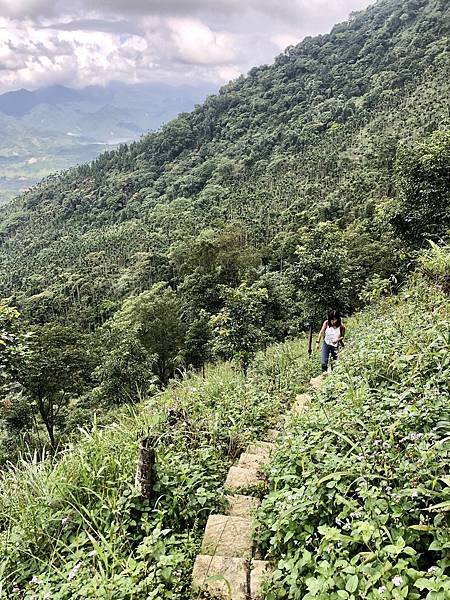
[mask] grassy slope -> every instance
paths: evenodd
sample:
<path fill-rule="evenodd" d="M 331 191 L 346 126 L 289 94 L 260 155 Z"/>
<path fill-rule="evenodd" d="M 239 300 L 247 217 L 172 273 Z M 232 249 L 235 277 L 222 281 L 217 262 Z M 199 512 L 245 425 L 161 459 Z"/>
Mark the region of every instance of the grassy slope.
<path fill-rule="evenodd" d="M 140 406 L 134 414 L 122 414 L 108 427 L 82 433 L 81 438 L 55 459 L 48 458 L 43 462 L 24 462 L 4 473 L 0 485 L 0 597 L 69 599 L 91 597 L 134 599 L 163 598 L 186 599 L 189 595 L 190 572 L 209 513 L 223 510 L 224 502 L 223 484 L 230 462 L 249 440 L 260 437 L 280 411 L 302 388 L 303 383 L 317 367 L 306 360 L 305 344 L 304 340 L 270 348 L 258 357 L 247 381 L 228 364 L 210 367 L 205 378 L 191 376 Z M 157 454 L 158 479 L 151 504 L 139 500 L 133 486 L 139 438 L 143 431 L 161 436 Z M 170 428 L 166 417 L 168 408 L 175 408 L 180 416 L 179 425 Z"/>
<path fill-rule="evenodd" d="M 449 549 L 450 461 L 450 305 L 449 298 L 419 277 L 417 281 L 399 295 L 369 309 L 352 319 L 349 329 L 351 340 L 338 366 L 306 413 L 290 423 L 288 433 L 271 465 L 269 475 L 271 491 L 259 514 L 261 547 L 277 566 L 266 599 L 331 599 L 421 598 L 444 600 L 450 597 Z M 441 285 L 448 281 L 450 258 L 448 253 L 425 261 L 423 270 Z"/>

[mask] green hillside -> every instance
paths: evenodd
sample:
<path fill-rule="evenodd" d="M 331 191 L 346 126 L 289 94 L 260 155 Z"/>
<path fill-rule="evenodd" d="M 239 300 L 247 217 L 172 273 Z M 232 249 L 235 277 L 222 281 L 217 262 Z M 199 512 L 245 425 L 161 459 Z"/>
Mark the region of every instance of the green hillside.
<path fill-rule="evenodd" d="M 165 387 L 171 379 L 215 361 L 234 359 L 246 373 L 256 351 L 318 326 L 330 306 L 348 315 L 384 293 L 396 291 L 413 266 L 417 252 L 430 241 L 447 242 L 450 224 L 449 4 L 439 0 L 386 0 L 334 27 L 330 34 L 307 39 L 275 59 L 274 65 L 259 67 L 224 88 L 190 113 L 182 114 L 159 131 L 74 170 L 50 177 L 0 211 L 0 297 L 5 308 L 0 312 L 1 369 L 0 462 L 16 459 L 23 446 L 40 449 L 48 443 L 55 451 L 78 426 L 90 427 L 94 414 L 103 420 L 117 405 L 135 403 Z"/>
<path fill-rule="evenodd" d="M 421 257 L 420 268 L 400 294 L 386 298 L 348 321 L 348 343 L 334 373 L 303 415 L 289 419 L 269 470 L 266 497 L 258 514 L 260 551 L 271 560 L 275 571 L 266 586 L 266 599 L 409 599 L 446 600 L 450 587 L 449 561 L 449 397 L 450 361 L 449 248 L 436 248 Z M 87 598 L 185 600 L 199 596 L 190 592 L 190 576 L 208 514 L 224 510 L 225 494 L 223 483 L 227 467 L 248 443 L 274 425 L 319 367 L 316 359 L 308 359 L 305 338 L 270 347 L 256 357 L 246 379 L 227 363 L 208 368 L 205 378 L 193 374 L 131 410 L 117 411 L 109 425 L 81 431 L 59 456 L 35 456 L 3 471 L 0 489 L 0 598 Z M 133 485 L 139 437 L 144 432 L 157 437 L 155 479 L 151 501 L 141 499 Z"/>
<path fill-rule="evenodd" d="M 224 474 L 246 446 L 275 426 L 284 429 L 263 486 L 255 490 L 263 499 L 255 535 L 261 553 L 275 568 L 265 587 L 266 600 L 334 599 L 445 600 L 449 597 L 449 507 L 450 251 L 450 5 L 447 0 L 382 0 L 325 35 L 307 39 L 276 58 L 273 65 L 257 67 L 151 135 L 100 156 L 95 161 L 47 178 L 0 211 L 0 597 L 14 600 L 104 598 L 114 600 L 191 600 L 190 576 L 208 516 L 225 510 Z M 320 368 L 318 356 L 308 357 L 308 331 L 317 331 L 328 308 L 340 309 L 347 325 L 346 344 L 337 367 L 302 415 L 284 420 L 287 409 Z M 145 435 L 155 453 L 151 489 L 142 495 L 134 484 L 140 441 Z"/>
<path fill-rule="evenodd" d="M 276 567 L 264 598 L 268 600 L 285 598 L 310 600 L 399 598 L 444 600 L 450 596 L 449 550 L 450 546 L 450 385 L 450 311 L 449 298 L 440 291 L 449 277 L 450 257 L 447 249 L 436 249 L 421 258 L 421 275 L 415 274 L 410 285 L 399 294 L 357 315 L 351 322 L 352 340 L 342 355 L 338 367 L 306 411 L 291 421 L 268 472 L 270 491 L 258 515 L 261 550 L 275 561 Z"/>

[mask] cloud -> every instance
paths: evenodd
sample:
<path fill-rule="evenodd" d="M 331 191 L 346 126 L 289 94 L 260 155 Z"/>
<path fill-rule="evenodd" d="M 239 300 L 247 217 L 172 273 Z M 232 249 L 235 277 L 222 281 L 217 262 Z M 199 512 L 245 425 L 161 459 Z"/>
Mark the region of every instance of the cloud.
<path fill-rule="evenodd" d="M 235 62 L 237 55 L 235 41 L 231 34 L 224 32 L 214 32 L 202 22 L 190 19 L 172 19 L 167 22 L 171 32 L 171 40 L 175 51 L 174 58 L 178 58 L 183 62 L 190 64 L 203 65 L 225 65 Z"/>
<path fill-rule="evenodd" d="M 293 15 L 297 13 L 300 6 L 306 4 L 306 0 L 287 1 L 278 3 L 273 0 L 249 0 L 244 4 L 239 0 L 96 0 L 94 9 L 103 14 L 128 14 L 176 16 L 189 16 L 211 12 L 223 14 L 241 14 L 249 10 L 268 13 L 273 16 L 282 15 Z M 48 16 L 54 14 L 60 14 L 67 11 L 67 2 L 63 0 L 14 0 L 0 0 L 0 15 L 14 17 L 31 17 Z M 73 0 L 72 9 L 92 10 L 92 3 L 85 0 Z"/>
<path fill-rule="evenodd" d="M 0 19 L 0 63 L 2 70 L 0 77 L 2 87 L 12 89 L 19 87 L 33 88 L 56 82 L 81 86 L 92 84 L 102 84 L 108 81 L 111 76 L 119 76 L 126 74 L 128 80 L 133 80 L 134 65 L 146 49 L 146 40 L 140 36 L 115 34 L 98 31 L 72 31 L 37 28 L 29 21 L 16 22 Z"/>
<path fill-rule="evenodd" d="M 282 51 L 289 46 L 294 45 L 299 41 L 294 35 L 284 34 L 278 34 L 280 35 L 275 35 L 270 38 L 273 43 L 277 46 L 280 51 Z"/>
<path fill-rule="evenodd" d="M 274 21 L 282 20 L 297 21 L 305 17 L 322 20 L 326 14 L 338 15 L 340 19 L 344 17 L 351 11 L 368 5 L 369 0 L 249 0 L 244 1 L 240 0 L 96 0 L 95 4 L 86 0 L 72 0 L 70 5 L 73 14 L 84 14 L 88 12 L 96 12 L 102 15 L 131 15 L 176 16 L 220 15 L 222 17 L 237 15 L 242 16 L 249 13 L 258 13 L 268 15 Z M 68 2 L 65 0 L 0 0 L 0 14 L 4 16 L 17 17 L 45 17 L 71 12 L 67 10 Z"/>
<path fill-rule="evenodd" d="M 255 65 L 271 62 L 274 56 L 288 45 L 298 43 L 303 37 L 326 31 L 334 22 L 343 20 L 349 12 L 367 5 L 369 0 L 250 0 L 244 3 L 240 0 L 96 0 L 95 4 L 84 0 L 73 0 L 70 5 L 64 0 L 0 0 L 0 93 L 21 87 L 35 88 L 54 83 L 78 87 L 94 84 L 103 85 L 113 80 L 135 83 L 149 81 L 161 81 L 177 83 L 206 81 L 224 83 Z"/>
<path fill-rule="evenodd" d="M 28 17 L 45 16 L 53 13 L 58 0 L 0 0 L 0 14 L 4 17 L 10 17 L 17 18 Z"/>
<path fill-rule="evenodd" d="M 109 21 L 98 19 L 80 19 L 76 20 L 70 20 L 66 22 L 62 21 L 43 26 L 43 28 L 53 29 L 63 31 L 97 31 L 113 33 L 129 33 L 137 35 L 144 35 L 144 31 L 138 24 L 123 20 Z"/>

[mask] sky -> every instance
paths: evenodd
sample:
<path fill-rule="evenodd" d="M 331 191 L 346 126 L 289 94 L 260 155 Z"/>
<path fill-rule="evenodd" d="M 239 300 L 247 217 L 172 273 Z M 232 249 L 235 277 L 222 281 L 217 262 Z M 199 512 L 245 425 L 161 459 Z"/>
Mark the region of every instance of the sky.
<path fill-rule="evenodd" d="M 0 93 L 22 88 L 33 89 L 55 84 L 79 87 L 90 85 L 105 85 L 112 80 L 128 83 L 157 82 L 180 84 L 225 83 L 245 73 L 253 66 L 268 64 L 289 45 L 299 43 L 305 36 L 328 32 L 333 24 L 345 20 L 351 12 L 363 9 L 375 0 L 90 0 L 0 0 Z"/>

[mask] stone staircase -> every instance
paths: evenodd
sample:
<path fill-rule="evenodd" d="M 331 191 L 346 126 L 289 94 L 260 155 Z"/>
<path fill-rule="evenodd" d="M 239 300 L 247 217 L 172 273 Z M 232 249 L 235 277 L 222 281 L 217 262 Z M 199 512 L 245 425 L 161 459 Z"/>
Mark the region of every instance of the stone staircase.
<path fill-rule="evenodd" d="M 225 488 L 227 492 L 228 508 L 226 515 L 210 515 L 206 525 L 201 551 L 195 561 L 192 576 L 193 587 L 199 598 L 203 597 L 221 600 L 262 600 L 261 587 L 263 580 L 270 572 L 269 562 L 256 559 L 253 538 L 253 513 L 260 504 L 260 500 L 253 495 L 264 488 L 263 466 L 268 462 L 275 446 L 275 441 L 282 432 L 274 429 L 267 431 L 266 440 L 250 444 L 240 457 L 237 465 L 230 468 L 225 483 Z M 311 398 L 310 394 L 306 393 L 297 396 L 290 413 L 298 414 L 303 411 Z M 318 389 L 323 377 L 317 377 L 310 381 L 311 388 Z"/>

